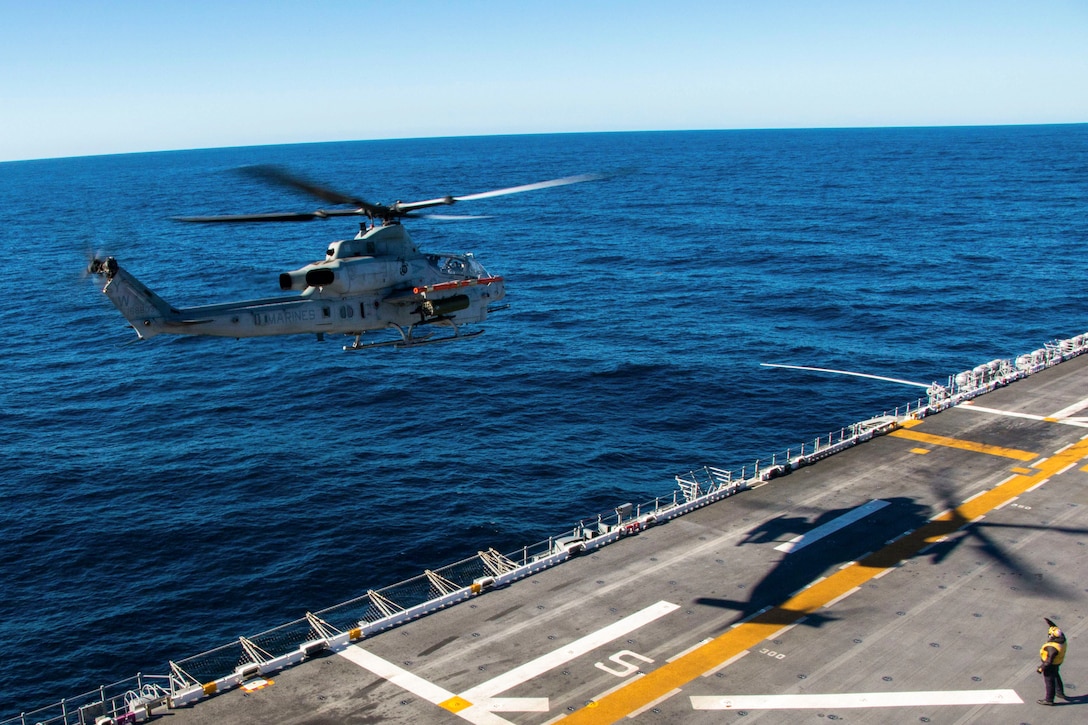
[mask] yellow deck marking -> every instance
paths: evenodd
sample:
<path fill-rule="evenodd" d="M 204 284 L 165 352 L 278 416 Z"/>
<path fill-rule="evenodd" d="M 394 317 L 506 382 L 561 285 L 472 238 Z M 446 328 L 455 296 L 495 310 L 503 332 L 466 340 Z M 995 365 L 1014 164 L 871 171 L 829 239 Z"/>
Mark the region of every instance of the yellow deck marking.
<path fill-rule="evenodd" d="M 564 723 L 608 723 L 615 722 L 695 679 L 706 671 L 751 648 L 812 612 L 915 555 L 930 543 L 947 536 L 972 521 L 1038 485 L 1063 468 L 1088 458 L 1088 438 L 1047 459 L 1033 475 L 1017 475 L 945 513 L 873 554 L 814 583 L 777 607 L 773 607 L 743 624 L 737 626 L 706 644 L 595 701 L 593 709 L 583 708 L 562 719 Z M 1036 455 L 1017 452 L 1032 458 Z"/>
<path fill-rule="evenodd" d="M 921 455 L 927 454 L 931 452 L 931 449 L 919 448 L 911 448 L 909 452 Z"/>
<path fill-rule="evenodd" d="M 441 707 L 455 713 L 459 712 L 471 706 L 472 703 L 458 696 L 455 696 L 437 704 Z"/>
<path fill-rule="evenodd" d="M 947 437 L 929 434 L 911 430 L 900 429 L 891 432 L 887 435 L 924 443 L 1010 458 L 1022 461 L 1030 461 L 1036 458 L 1037 454 L 1025 451 Z"/>
<path fill-rule="evenodd" d="M 247 692 L 253 692 L 274 684 L 273 680 L 261 678 L 257 678 L 243 683 L 239 686 Z"/>
<path fill-rule="evenodd" d="M 1030 474 L 1032 473 L 1031 469 L 1020 467 L 1013 467 L 1011 470 L 1012 472 L 1020 474 Z"/>

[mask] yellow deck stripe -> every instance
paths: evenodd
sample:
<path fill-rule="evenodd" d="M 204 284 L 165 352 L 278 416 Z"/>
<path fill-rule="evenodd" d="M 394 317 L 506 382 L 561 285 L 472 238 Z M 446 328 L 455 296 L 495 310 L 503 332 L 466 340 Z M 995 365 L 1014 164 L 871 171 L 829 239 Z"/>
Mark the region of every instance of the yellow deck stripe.
<path fill-rule="evenodd" d="M 925 443 L 1009 458 L 1022 461 L 1030 461 L 1038 458 L 1037 454 L 1025 451 L 947 437 L 929 434 L 913 430 L 899 429 L 887 434 L 892 436 Z"/>
<path fill-rule="evenodd" d="M 1045 461 L 1033 475 L 1016 475 L 1006 482 L 935 518 L 920 528 L 861 560 L 809 586 L 790 599 L 679 658 L 670 662 L 564 718 L 562 722 L 571 724 L 615 722 L 671 691 L 699 677 L 702 673 L 751 648 L 791 624 L 917 553 L 927 545 L 949 535 L 971 521 L 1016 497 L 1069 465 L 1088 457 L 1088 438 Z"/>

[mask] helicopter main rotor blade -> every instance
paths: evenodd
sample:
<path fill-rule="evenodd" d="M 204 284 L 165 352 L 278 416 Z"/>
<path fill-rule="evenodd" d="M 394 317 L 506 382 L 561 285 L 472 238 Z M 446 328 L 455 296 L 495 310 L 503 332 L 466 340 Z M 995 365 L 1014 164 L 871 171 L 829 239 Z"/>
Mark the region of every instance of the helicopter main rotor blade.
<path fill-rule="evenodd" d="M 419 210 L 453 204 L 460 201 L 469 201 L 602 179 L 600 174 L 583 174 L 461 196 L 449 196 L 428 200 L 404 203 L 398 201 L 394 205 L 375 204 L 302 179 L 274 166 L 258 165 L 241 168 L 244 173 L 279 185 L 302 191 L 332 204 L 350 204 L 352 209 L 319 209 L 312 212 L 263 213 L 253 214 L 175 217 L 176 221 L 202 223 L 298 222 L 335 217 L 364 215 L 387 222 L 402 218 L 463 219 L 477 219 L 483 217 L 471 215 L 426 215 L 413 213 Z"/>
<path fill-rule="evenodd" d="M 530 191 L 591 181 L 599 180 L 604 177 L 595 173 L 578 175 L 501 189 L 454 197 L 454 201 L 468 201 Z"/>
<path fill-rule="evenodd" d="M 460 201 L 470 201 L 524 192 L 602 179 L 602 175 L 594 174 L 578 175 L 494 190 L 459 196 L 449 196 L 428 200 L 408 203 L 398 202 L 391 208 L 397 212 L 407 212 L 436 206 L 453 204 Z"/>
<path fill-rule="evenodd" d="M 490 215 L 462 215 L 440 214 L 427 213 L 421 214 L 410 213 L 404 215 L 405 217 L 449 221 L 475 220 L 491 218 Z"/>
<path fill-rule="evenodd" d="M 173 217 L 176 221 L 200 223 L 234 223 L 257 222 L 300 222 L 344 216 L 363 215 L 368 213 L 360 208 L 351 210 L 319 210 L 307 213 L 273 213 L 184 217 Z"/>
<path fill-rule="evenodd" d="M 379 216 L 388 209 L 381 204 L 373 204 L 365 200 L 339 192 L 293 175 L 278 167 L 269 165 L 256 165 L 242 168 L 243 172 L 262 180 L 302 191 L 331 204 L 349 204 L 355 207 Z"/>

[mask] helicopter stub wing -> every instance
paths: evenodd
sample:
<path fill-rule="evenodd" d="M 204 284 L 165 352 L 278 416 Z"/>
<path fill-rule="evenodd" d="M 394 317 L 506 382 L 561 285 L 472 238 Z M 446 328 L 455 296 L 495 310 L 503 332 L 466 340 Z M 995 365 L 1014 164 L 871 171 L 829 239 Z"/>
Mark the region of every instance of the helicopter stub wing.
<path fill-rule="evenodd" d="M 500 275 L 490 277 L 472 278 L 438 283 L 430 285 L 413 287 L 394 291 L 383 299 L 383 303 L 400 304 L 409 304 L 428 299 L 428 295 L 479 285 L 487 285 L 504 281 Z"/>
<path fill-rule="evenodd" d="M 503 281 L 502 276 L 492 276 L 490 277 L 481 277 L 450 281 L 419 287 L 414 287 L 413 291 L 424 296 L 428 293 L 439 292 L 477 285 L 488 285 Z"/>
<path fill-rule="evenodd" d="M 416 292 L 414 288 L 408 288 L 406 289 L 398 290 L 391 293 L 382 299 L 383 304 L 405 305 L 419 302 L 424 299 L 423 295 Z"/>

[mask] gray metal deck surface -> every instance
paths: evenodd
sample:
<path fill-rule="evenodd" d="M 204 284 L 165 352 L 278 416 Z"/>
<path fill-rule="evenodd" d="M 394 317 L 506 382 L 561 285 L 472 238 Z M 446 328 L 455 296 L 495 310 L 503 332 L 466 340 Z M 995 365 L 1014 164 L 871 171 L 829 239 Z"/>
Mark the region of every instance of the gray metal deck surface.
<path fill-rule="evenodd" d="M 500 589 L 270 676 L 272 684 L 248 693 L 239 688 L 165 714 L 170 723 L 486 723 L 611 722 L 632 717 L 640 722 L 851 723 L 1031 723 L 1088 722 L 1088 513 L 1088 430 L 1074 418 L 1088 408 L 1088 356 L 1082 356 L 954 408 L 737 495 Z M 1034 666 L 1046 632 L 1043 616 L 1054 618 L 1070 637 L 1070 652 L 1062 671 L 1073 703 L 1049 709 L 1035 704 L 1044 691 Z"/>

